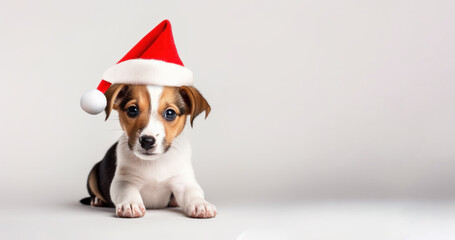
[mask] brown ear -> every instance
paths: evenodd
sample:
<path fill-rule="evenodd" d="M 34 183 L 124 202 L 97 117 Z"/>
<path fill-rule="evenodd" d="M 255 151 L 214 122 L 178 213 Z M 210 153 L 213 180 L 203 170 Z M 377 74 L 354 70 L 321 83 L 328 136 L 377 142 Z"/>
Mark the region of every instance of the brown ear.
<path fill-rule="evenodd" d="M 186 103 L 190 108 L 190 120 L 191 126 L 193 126 L 193 122 L 196 117 L 205 110 L 205 117 L 206 119 L 212 109 L 205 99 L 196 88 L 189 86 L 182 86 L 179 90 L 180 94 Z"/>
<path fill-rule="evenodd" d="M 121 99 L 125 94 L 127 88 L 127 84 L 113 84 L 113 85 L 109 87 L 105 94 L 107 100 L 107 104 L 105 110 L 106 116 L 105 120 L 107 120 L 112 110 L 113 109 L 118 110 L 118 107 L 121 101 Z"/>

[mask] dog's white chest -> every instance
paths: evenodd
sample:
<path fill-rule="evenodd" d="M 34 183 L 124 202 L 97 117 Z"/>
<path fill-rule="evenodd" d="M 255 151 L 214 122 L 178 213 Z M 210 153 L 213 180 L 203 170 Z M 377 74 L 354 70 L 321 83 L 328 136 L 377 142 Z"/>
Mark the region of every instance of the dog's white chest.
<path fill-rule="evenodd" d="M 163 160 L 154 161 L 140 167 L 136 166 L 134 173 L 137 175 L 131 179 L 138 179 L 137 185 L 139 186 L 140 194 L 146 208 L 162 208 L 167 206 L 169 202 L 170 198 L 172 192 L 168 181 L 172 177 L 174 173 L 171 169 L 169 165 L 173 162 L 171 159 L 161 159 Z"/>
<path fill-rule="evenodd" d="M 167 183 L 163 182 L 152 181 L 148 181 L 140 190 L 140 193 L 143 201 L 146 208 L 163 208 L 167 206 L 169 202 L 171 194 L 171 190 Z"/>

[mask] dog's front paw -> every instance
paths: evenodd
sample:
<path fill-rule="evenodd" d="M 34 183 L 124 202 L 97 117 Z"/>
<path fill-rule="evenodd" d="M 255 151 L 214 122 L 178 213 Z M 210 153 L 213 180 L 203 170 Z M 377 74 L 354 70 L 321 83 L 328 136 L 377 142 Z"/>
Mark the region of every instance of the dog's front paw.
<path fill-rule="evenodd" d="M 116 214 L 118 217 L 127 218 L 135 218 L 142 217 L 145 215 L 146 211 L 145 206 L 141 203 L 137 204 L 133 203 L 129 204 L 120 204 L 117 206 L 116 207 Z"/>
<path fill-rule="evenodd" d="M 194 200 L 189 202 L 186 207 L 185 210 L 186 214 L 190 217 L 195 218 L 210 218 L 215 217 L 217 213 L 216 208 L 214 205 L 202 199 L 197 199 L 199 200 Z"/>

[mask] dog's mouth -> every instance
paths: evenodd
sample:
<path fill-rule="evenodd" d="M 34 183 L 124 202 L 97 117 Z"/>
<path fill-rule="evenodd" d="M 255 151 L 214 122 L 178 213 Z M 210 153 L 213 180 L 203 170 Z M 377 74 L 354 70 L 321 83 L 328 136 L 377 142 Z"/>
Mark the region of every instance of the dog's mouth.
<path fill-rule="evenodd" d="M 152 149 L 138 149 L 138 151 L 137 152 L 143 155 L 149 156 L 156 155 L 158 154 L 155 152 L 155 148 L 150 148 Z"/>
<path fill-rule="evenodd" d="M 138 150 L 140 151 L 135 151 L 135 155 L 140 158 L 146 160 L 154 160 L 159 157 L 159 155 L 161 154 L 150 151 L 142 150 Z"/>
<path fill-rule="evenodd" d="M 136 150 L 136 152 L 142 155 L 146 156 L 150 156 L 157 155 L 156 151 L 157 147 L 158 146 L 153 146 L 153 147 L 148 149 L 140 148 Z"/>
<path fill-rule="evenodd" d="M 146 152 L 140 152 L 143 154 L 149 156 L 154 155 L 158 155 L 155 153 L 151 153 L 153 152 L 144 151 Z"/>

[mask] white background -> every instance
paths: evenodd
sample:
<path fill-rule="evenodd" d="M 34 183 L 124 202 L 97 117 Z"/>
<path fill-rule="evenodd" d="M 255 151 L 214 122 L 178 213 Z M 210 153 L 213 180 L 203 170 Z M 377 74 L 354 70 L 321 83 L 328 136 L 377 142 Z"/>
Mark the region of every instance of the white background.
<path fill-rule="evenodd" d="M 178 51 L 185 65 L 194 72 L 195 84 L 212 106 L 212 112 L 208 119 L 198 118 L 192 131 L 193 161 L 197 178 L 204 189 L 208 199 L 218 205 L 229 207 L 234 204 L 301 203 L 307 201 L 373 200 L 430 201 L 453 200 L 455 196 L 455 107 L 455 22 L 453 1 L 345 1 L 336 1 L 141 1 L 0 1 L 0 80 L 3 87 L 0 96 L 2 113 L 0 119 L 1 135 L 0 202 L 6 209 L 11 204 L 36 208 L 49 204 L 72 204 L 87 195 L 85 187 L 87 174 L 122 132 L 115 116 L 105 123 L 103 114 L 91 116 L 80 110 L 79 101 L 82 92 L 96 87 L 103 72 L 118 61 L 130 48 L 163 19 L 170 18 Z"/>

